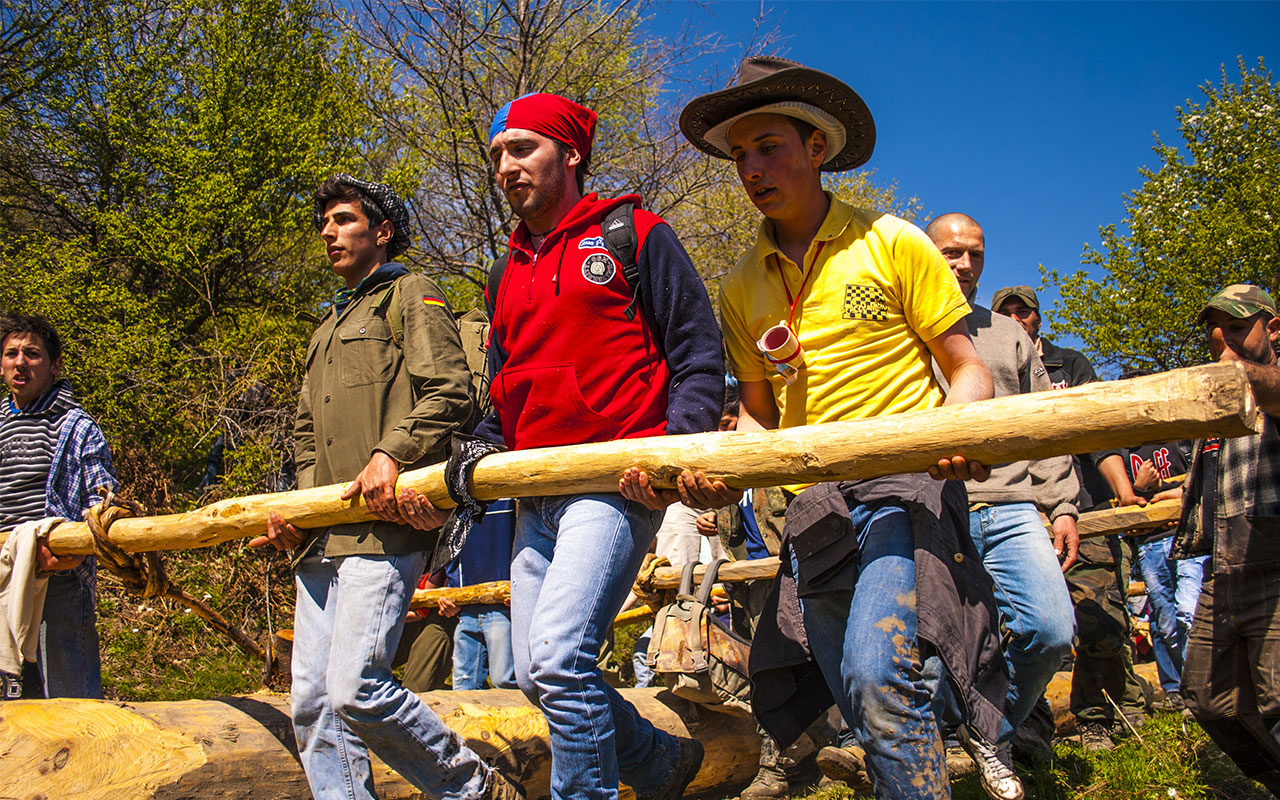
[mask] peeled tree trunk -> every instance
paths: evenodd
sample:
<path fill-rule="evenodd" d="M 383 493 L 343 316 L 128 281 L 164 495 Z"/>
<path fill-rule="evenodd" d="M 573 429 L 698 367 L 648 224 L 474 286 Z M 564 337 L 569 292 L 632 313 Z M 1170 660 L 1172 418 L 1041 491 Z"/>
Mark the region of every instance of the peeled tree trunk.
<path fill-rule="evenodd" d="M 288 695 L 260 694 L 217 699 L 174 702 L 126 703 L 70 699 L 0 702 L 0 797 L 93 800 L 306 800 L 312 797 L 299 762 L 290 721 Z M 518 777 L 530 800 L 549 797 L 551 758 L 545 717 L 517 690 L 439 691 L 420 695 L 486 761 Z M 623 689 L 622 694 L 656 727 L 674 734 L 699 738 L 707 753 L 689 794 L 726 794 L 747 783 L 756 772 L 760 744 L 754 721 L 702 710 L 659 689 Z M 409 800 L 423 795 L 374 757 L 372 775 L 383 800 Z"/>
<path fill-rule="evenodd" d="M 306 800 L 311 796 L 297 753 L 289 717 L 289 696 L 265 693 L 208 700 L 132 703 L 69 699 L 0 702 L 0 798 L 95 800 Z M 549 798 L 550 756 L 547 727 L 543 715 L 516 690 L 432 691 L 421 695 L 451 728 L 460 734 L 485 761 L 519 777 L 530 800 Z M 760 742 L 754 721 L 699 708 L 660 689 L 623 689 L 621 694 L 660 730 L 700 739 L 707 753 L 687 796 L 727 796 L 736 793 L 757 771 Z M 1060 735 L 1073 732 L 1076 724 L 1069 710 L 1070 672 L 1056 675 L 1046 692 Z M 422 794 L 374 757 L 373 776 L 383 800 L 409 800 Z M 1140 678 L 1158 695 L 1159 687 L 1153 663 L 1136 666 Z"/>
<path fill-rule="evenodd" d="M 1184 369 L 1124 381 L 1102 382 L 1051 392 L 1013 396 L 898 415 L 770 431 L 711 433 L 624 440 L 495 454 L 483 459 L 474 470 L 472 492 L 481 499 L 616 491 L 619 478 L 628 467 L 645 468 L 659 487 L 669 487 L 683 468 L 699 470 L 736 488 L 873 477 L 922 470 L 955 453 L 989 464 L 1092 451 L 1122 443 L 1127 446 L 1209 436 L 1240 436 L 1258 431 L 1258 411 L 1242 366 L 1226 362 Z M 361 499 L 341 500 L 344 484 L 306 490 L 229 499 L 186 513 L 121 520 L 111 527 L 111 539 L 128 551 L 198 548 L 264 533 L 268 514 L 274 512 L 304 528 L 372 519 Z M 452 506 L 443 482 L 443 464 L 402 474 L 398 486 L 416 489 L 440 507 Z M 48 541 L 55 554 L 92 553 L 92 535 L 83 523 L 64 523 L 53 530 Z"/>

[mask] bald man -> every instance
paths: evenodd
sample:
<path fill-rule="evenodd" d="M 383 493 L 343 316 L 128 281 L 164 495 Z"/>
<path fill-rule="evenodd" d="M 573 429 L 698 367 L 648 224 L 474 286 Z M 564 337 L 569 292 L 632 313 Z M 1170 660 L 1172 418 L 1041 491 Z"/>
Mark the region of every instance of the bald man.
<path fill-rule="evenodd" d="M 1021 461 L 994 467 L 987 482 L 967 481 L 970 536 L 995 584 L 995 597 L 1009 637 L 1006 655 L 1011 679 L 1006 707 L 1007 723 L 997 743 L 998 755 L 1009 763 L 1009 742 L 1071 649 L 1075 620 L 1063 571 L 1075 561 L 1079 540 L 1076 526 L 1078 483 L 1070 457 L 1064 456 L 1036 461 Z M 972 309 L 964 321 L 980 358 L 991 372 L 996 397 L 1051 389 L 1049 377 L 1033 342 L 1017 322 L 976 304 L 976 289 L 984 268 L 985 239 L 982 227 L 966 214 L 949 213 L 936 218 L 924 229 L 948 263 Z M 1053 538 L 1047 534 L 1038 511 L 1052 520 Z M 946 382 L 935 364 L 935 374 L 945 387 Z M 1047 742 L 1038 751 L 1043 756 Z"/>

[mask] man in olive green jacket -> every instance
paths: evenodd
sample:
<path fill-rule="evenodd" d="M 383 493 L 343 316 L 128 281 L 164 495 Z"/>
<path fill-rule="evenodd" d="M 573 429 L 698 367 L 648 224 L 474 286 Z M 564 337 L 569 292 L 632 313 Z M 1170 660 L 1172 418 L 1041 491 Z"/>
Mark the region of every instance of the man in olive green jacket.
<path fill-rule="evenodd" d="M 450 435 L 464 428 L 473 413 L 469 374 L 454 317 L 437 284 L 389 260 L 409 247 L 408 220 L 404 205 L 389 187 L 338 174 L 321 185 L 315 196 L 315 219 L 333 270 L 346 283 L 310 341 L 295 430 L 300 489 L 350 480 L 342 498 L 361 496 L 377 520 L 303 532 L 273 513 L 266 534 L 254 543 L 298 549 L 292 695 L 294 728 L 302 763 L 315 798 L 375 798 L 368 753 L 369 749 L 429 797 L 456 800 L 516 797 L 518 791 L 471 752 L 425 703 L 395 681 L 390 670 L 412 594 L 445 517 L 411 490 L 395 494 L 399 472 L 444 460 Z"/>

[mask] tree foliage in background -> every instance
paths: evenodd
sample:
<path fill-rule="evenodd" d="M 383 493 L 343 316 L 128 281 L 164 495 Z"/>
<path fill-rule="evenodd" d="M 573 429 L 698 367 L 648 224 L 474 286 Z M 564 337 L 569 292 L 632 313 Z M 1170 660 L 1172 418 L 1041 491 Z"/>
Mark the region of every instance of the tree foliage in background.
<path fill-rule="evenodd" d="M 253 479 L 241 470 L 232 490 L 259 490 L 287 455 L 289 422 L 296 397 L 298 351 L 309 327 L 294 320 L 297 309 L 314 309 L 331 284 L 309 218 L 309 192 L 336 166 L 352 163 L 368 118 L 362 98 L 376 73 L 314 0 L 118 0 L 105 7 L 94 0 L 66 0 L 46 6 L 47 25 L 16 21 L 6 27 L 32 32 L 0 41 L 20 41 L 27 58 L 57 52 L 42 80 L 29 81 L 21 64 L 0 60 L 0 130 L 8 145 L 0 154 L 0 228 L 5 230 L 0 308 L 43 313 L 58 323 L 71 344 L 67 361 L 85 404 L 103 420 L 128 483 L 153 507 L 169 505 L 174 487 L 192 485 L 207 447 L 220 434 L 241 445 L 241 460 L 277 463 Z"/>
<path fill-rule="evenodd" d="M 1154 150 L 1162 163 L 1158 170 L 1139 170 L 1146 182 L 1125 197 L 1126 216 L 1122 226 L 1101 227 L 1101 249 L 1086 247 L 1082 262 L 1102 272 L 1100 279 L 1084 269 L 1068 276 L 1042 268 L 1043 279 L 1059 286 L 1061 298 L 1053 331 L 1079 337 L 1097 365 L 1170 369 L 1205 361 L 1204 334 L 1193 323 L 1200 307 L 1220 289 L 1236 281 L 1257 284 L 1273 292 L 1280 288 L 1280 99 L 1280 87 L 1260 59 L 1253 70 L 1240 60 L 1238 81 L 1231 81 L 1224 66 L 1220 83 L 1201 86 L 1205 101 L 1176 109 L 1182 149 L 1157 140 Z"/>
<path fill-rule="evenodd" d="M 637 192 L 654 212 L 664 214 L 707 183 L 706 169 L 680 136 L 669 108 L 661 105 L 664 90 L 683 79 L 683 72 L 694 57 L 719 47 L 712 36 L 671 42 L 649 38 L 641 28 L 646 2 L 607 3 L 588 0 L 481 1 L 366 0 L 351 22 L 366 43 L 395 66 L 393 89 L 374 104 L 386 137 L 385 162 L 375 166 L 410 197 L 420 241 L 410 258 L 434 274 L 450 279 L 462 302 L 476 296 L 515 224 L 505 200 L 494 184 L 487 154 L 489 124 L 500 107 L 526 93 L 543 91 L 561 94 L 591 107 L 599 116 L 589 188 L 606 196 Z"/>
<path fill-rule="evenodd" d="M 720 45 L 714 37 L 656 40 L 642 30 L 649 0 L 367 1 L 343 21 L 321 0 L 16 0 L 0 4 L 0 254 L 0 310 L 44 314 L 64 333 L 68 374 L 84 406 L 103 423 L 127 492 L 154 512 L 172 511 L 224 497 L 285 488 L 303 350 L 313 325 L 297 312 L 318 312 L 335 285 L 310 220 L 310 191 L 338 168 L 391 183 L 408 198 L 415 228 L 409 263 L 442 281 L 457 307 L 472 303 L 515 223 L 493 183 L 487 155 L 489 121 L 500 106 L 527 91 L 554 91 L 583 102 L 601 116 L 588 188 L 607 196 L 633 193 L 670 221 L 712 288 L 752 239 L 760 218 L 740 187 L 732 164 L 704 156 L 685 142 L 674 121 L 687 96 L 725 84 L 720 78 L 689 75 L 691 60 Z M 163 604 L 129 597 L 105 574 L 99 612 L 109 695 L 132 698 L 169 698 L 249 689 L 258 669 L 229 647 L 212 644 L 202 624 Z M 237 542 L 166 556 L 172 576 L 256 636 L 289 620 L 287 559 L 260 557 Z M 913 216 L 919 206 L 859 173 L 830 176 L 830 186 L 856 204 Z M 221 444 L 220 482 L 200 481 L 215 444 Z M 744 52 L 768 52 L 768 35 L 741 45 Z"/>

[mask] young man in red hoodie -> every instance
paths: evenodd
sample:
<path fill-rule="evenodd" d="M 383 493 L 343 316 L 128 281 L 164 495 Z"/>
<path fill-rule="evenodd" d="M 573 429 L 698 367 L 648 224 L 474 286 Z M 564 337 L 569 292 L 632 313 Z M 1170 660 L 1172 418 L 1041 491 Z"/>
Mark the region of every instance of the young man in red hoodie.
<path fill-rule="evenodd" d="M 480 425 L 476 434 L 512 450 L 716 430 L 723 397 L 724 367 L 718 330 L 704 285 L 672 230 L 633 195 L 607 200 L 583 192 L 596 121 L 595 112 L 555 94 L 531 94 L 511 102 L 497 114 L 490 131 L 490 156 L 496 183 L 521 221 L 510 237 L 509 254 L 497 285 L 487 286 L 486 299 L 492 323 L 489 362 L 494 413 Z M 616 611 L 623 603 L 663 515 L 614 493 L 520 499 L 512 564 L 512 638 L 518 685 L 547 715 L 553 758 L 551 789 L 556 800 L 615 800 L 621 777 L 641 800 L 678 798 L 697 773 L 703 755 L 700 743 L 658 731 L 605 682 L 595 662 Z M 630 286 L 621 264 L 605 245 L 602 223 L 612 210 L 633 204 L 638 286 Z"/>

